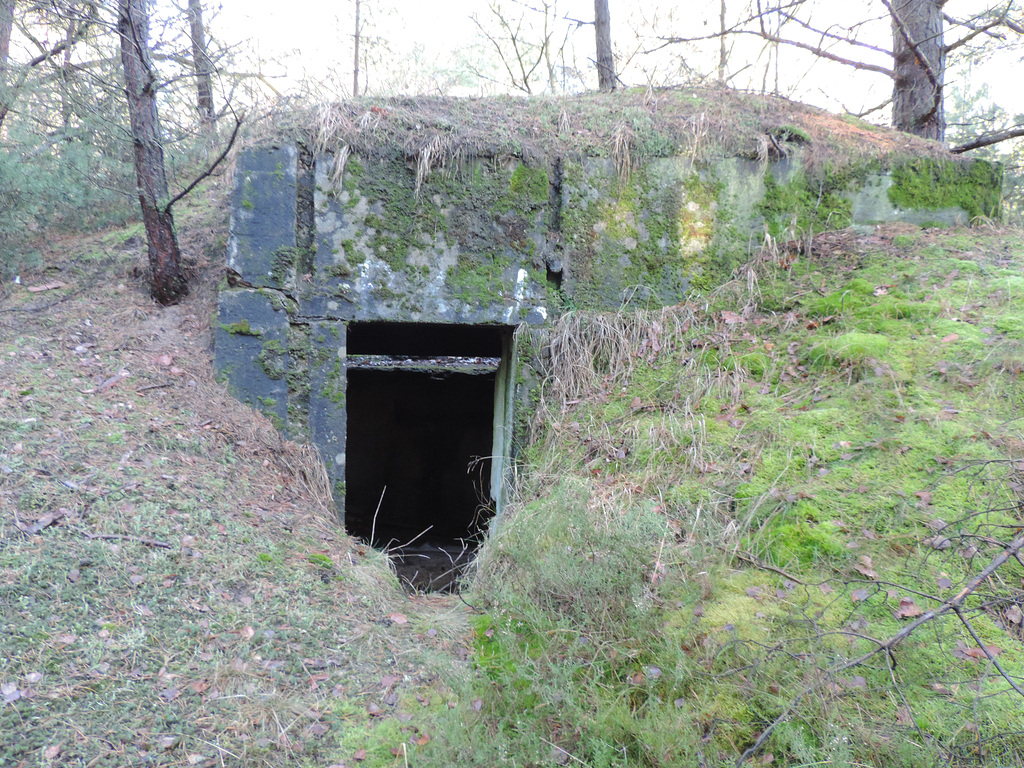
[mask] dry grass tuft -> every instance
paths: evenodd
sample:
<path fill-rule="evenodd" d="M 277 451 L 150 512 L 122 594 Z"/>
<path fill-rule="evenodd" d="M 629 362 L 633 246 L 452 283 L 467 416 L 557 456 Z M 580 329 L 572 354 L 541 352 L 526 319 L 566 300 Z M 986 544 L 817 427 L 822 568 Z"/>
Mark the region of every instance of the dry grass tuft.
<path fill-rule="evenodd" d="M 461 148 L 455 137 L 450 134 L 435 133 L 427 138 L 426 142 L 420 143 L 416 137 L 411 137 L 406 143 L 405 149 L 407 157 L 412 158 L 416 165 L 415 194 L 418 196 L 423 184 L 434 169 L 441 169 L 458 164 L 461 154 Z"/>
<path fill-rule="evenodd" d="M 636 138 L 631 126 L 627 123 L 623 122 L 616 127 L 612 140 L 612 155 L 618 181 L 623 186 L 629 183 L 630 178 L 635 167 Z"/>
<path fill-rule="evenodd" d="M 618 313 L 570 312 L 557 320 L 550 329 L 547 344 L 549 359 L 549 376 L 545 393 L 563 405 L 586 396 L 600 387 L 605 380 L 618 382 L 628 378 L 637 362 L 654 359 L 671 344 L 689 330 L 696 318 L 696 309 L 689 303 L 656 310 Z"/>

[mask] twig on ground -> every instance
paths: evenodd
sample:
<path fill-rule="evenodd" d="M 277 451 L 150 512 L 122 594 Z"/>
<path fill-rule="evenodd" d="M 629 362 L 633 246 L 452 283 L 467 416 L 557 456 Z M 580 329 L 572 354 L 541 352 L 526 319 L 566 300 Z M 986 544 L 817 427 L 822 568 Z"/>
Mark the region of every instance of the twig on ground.
<path fill-rule="evenodd" d="M 120 540 L 136 542 L 148 546 L 159 548 L 173 548 L 172 544 L 159 540 L 151 538 L 119 534 L 96 534 L 85 532 L 84 535 L 91 540 Z"/>
<path fill-rule="evenodd" d="M 807 586 L 805 582 L 781 569 L 762 562 L 749 553 L 738 551 L 732 552 L 737 558 L 754 566 L 759 569 L 770 571 L 782 576 L 796 583 Z"/>

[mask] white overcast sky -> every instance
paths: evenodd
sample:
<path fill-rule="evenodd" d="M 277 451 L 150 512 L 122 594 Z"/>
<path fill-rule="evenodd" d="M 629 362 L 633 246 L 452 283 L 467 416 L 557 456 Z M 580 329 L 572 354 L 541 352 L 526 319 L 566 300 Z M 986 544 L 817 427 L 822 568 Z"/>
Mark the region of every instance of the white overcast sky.
<path fill-rule="evenodd" d="M 221 9 L 213 23 L 213 32 L 225 41 L 248 40 L 261 60 L 268 62 L 267 71 L 284 77 L 276 82 L 284 89 L 306 76 L 322 81 L 332 71 L 337 82 L 347 87 L 351 80 L 353 0 L 220 0 Z M 487 14 L 487 0 L 363 0 L 364 16 L 386 6 L 393 9 L 377 27 L 388 39 L 392 50 L 400 53 L 420 48 L 422 61 L 448 61 L 453 51 L 479 42 L 470 13 Z M 891 93 L 891 81 L 834 65 L 811 64 L 803 55 L 791 49 L 783 53 L 783 79 L 793 87 L 792 97 L 835 110 L 846 108 L 855 111 L 882 102 Z M 630 17 L 642 13 L 649 17 L 660 10 L 659 34 L 699 34 L 717 27 L 718 1 L 660 2 L 656 0 L 610 0 L 614 42 L 619 52 L 636 46 Z M 971 77 L 974 88 L 986 82 L 992 87 L 992 99 L 1011 112 L 1024 112 L 1024 88 L 1020 88 L 1021 56 L 1020 50 L 974 70 Z M 878 0 L 829 0 L 823 5 L 832 21 L 840 13 L 846 21 L 862 17 L 868 7 L 880 8 Z M 593 0 L 558 0 L 559 14 L 586 20 L 593 18 Z M 948 0 L 945 11 L 954 15 L 967 13 L 984 5 L 983 0 Z M 589 26 L 576 33 L 575 43 L 581 57 L 590 55 L 594 33 Z M 736 68 L 745 51 L 737 48 L 730 63 Z M 736 80 L 739 86 L 760 87 L 761 75 L 753 82 Z M 728 7 L 739 9 L 747 3 L 731 0 Z M 675 18 L 668 19 L 665 9 L 675 8 Z M 633 72 L 635 84 L 642 85 L 641 74 Z M 746 42 L 748 52 L 758 43 Z M 889 41 L 881 38 L 878 45 L 887 46 Z M 707 45 L 710 57 L 716 44 Z"/>

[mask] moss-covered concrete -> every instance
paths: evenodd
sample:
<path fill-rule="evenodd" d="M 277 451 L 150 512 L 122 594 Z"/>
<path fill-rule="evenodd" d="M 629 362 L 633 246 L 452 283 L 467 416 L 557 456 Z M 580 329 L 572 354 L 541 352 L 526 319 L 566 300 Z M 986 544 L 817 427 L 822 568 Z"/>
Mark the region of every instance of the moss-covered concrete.
<path fill-rule="evenodd" d="M 334 480 L 343 481 L 345 400 L 344 337 L 347 322 L 539 325 L 570 309 L 615 310 L 673 305 L 718 286 L 768 238 L 801 240 L 824 230 L 889 221 L 960 222 L 997 213 L 999 168 L 950 158 L 904 158 L 895 151 L 864 156 L 853 148 L 845 155 L 831 147 L 825 163 L 814 152 L 822 137 L 792 121 L 763 129 L 760 156 L 690 143 L 643 109 L 629 105 L 608 142 L 582 151 L 576 137 L 606 129 L 592 116 L 551 116 L 576 131 L 541 149 L 519 140 L 466 152 L 455 132 L 438 129 L 418 137 L 419 123 L 411 123 L 406 140 L 354 141 L 315 156 L 300 143 L 243 152 L 236 175 L 228 258 L 230 287 L 222 293 L 216 365 L 232 388 L 297 437 L 313 439 L 327 458 Z M 821 299 L 831 314 L 855 307 L 863 297 L 850 291 Z M 849 357 L 853 346 L 819 349 L 822 364 Z M 894 297 L 888 304 L 895 319 L 906 303 Z M 758 368 L 753 357 L 742 365 Z"/>

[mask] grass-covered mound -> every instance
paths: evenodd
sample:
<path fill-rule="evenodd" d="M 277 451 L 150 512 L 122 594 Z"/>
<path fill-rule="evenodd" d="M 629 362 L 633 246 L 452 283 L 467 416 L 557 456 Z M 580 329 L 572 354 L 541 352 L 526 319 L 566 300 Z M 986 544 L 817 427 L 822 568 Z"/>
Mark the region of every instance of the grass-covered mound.
<path fill-rule="evenodd" d="M 1024 757 L 1021 684 L 1024 672 L 1022 560 L 1009 545 L 1021 535 L 1024 338 L 1024 241 L 1018 232 L 986 229 L 941 231 L 902 227 L 862 237 L 846 232 L 819 237 L 809 255 L 763 252 L 737 279 L 706 298 L 661 311 L 612 316 L 570 315 L 532 345 L 550 356 L 550 377 L 541 392 L 519 503 L 497 526 L 481 557 L 472 599 L 487 609 L 473 624 L 480 700 L 442 740 L 452 751 L 431 764 L 469 755 L 460 765 L 707 766 L 739 764 L 928 766 L 1020 764 Z"/>
<path fill-rule="evenodd" d="M 334 528 L 319 464 L 213 383 L 210 367 L 210 320 L 225 222 L 218 191 L 212 188 L 179 213 L 195 290 L 179 308 L 158 308 L 148 297 L 140 226 L 80 237 L 40 237 L 36 265 L 0 287 L 0 765 L 76 766 L 707 766 L 736 764 L 747 752 L 755 765 L 1013 765 L 1024 760 L 1021 732 L 1022 617 L 1021 562 L 996 558 L 1019 535 L 1022 456 L 1021 375 L 1024 370 L 1024 237 L 1011 230 L 884 230 L 863 238 L 846 231 L 817 237 L 810 253 L 763 252 L 730 284 L 678 308 L 618 315 L 568 315 L 546 333 L 520 337 L 520 347 L 549 366 L 519 474 L 518 499 L 493 529 L 463 598 L 401 595 L 384 559 Z"/>

